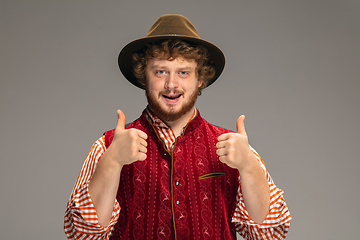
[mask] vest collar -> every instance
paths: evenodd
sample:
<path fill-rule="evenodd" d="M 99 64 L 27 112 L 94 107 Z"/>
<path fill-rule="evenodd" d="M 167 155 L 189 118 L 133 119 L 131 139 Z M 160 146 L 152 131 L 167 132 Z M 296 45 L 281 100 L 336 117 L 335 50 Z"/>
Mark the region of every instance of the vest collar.
<path fill-rule="evenodd" d="M 196 110 L 197 112 L 195 117 L 186 125 L 184 129 L 183 136 L 185 136 L 196 129 L 200 126 L 202 122 L 202 118 L 197 108 Z M 142 126 L 143 126 L 150 131 L 154 131 L 154 127 L 151 122 L 151 120 L 147 119 L 146 114 L 146 109 L 145 109 L 139 119 Z"/>

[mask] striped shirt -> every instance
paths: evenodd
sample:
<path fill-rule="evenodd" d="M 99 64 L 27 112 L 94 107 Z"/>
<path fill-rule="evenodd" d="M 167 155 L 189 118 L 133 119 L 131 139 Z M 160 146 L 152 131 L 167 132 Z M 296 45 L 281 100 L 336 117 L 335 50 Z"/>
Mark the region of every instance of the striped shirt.
<path fill-rule="evenodd" d="M 109 239 L 119 216 L 121 207 L 115 198 L 113 212 L 109 224 L 105 227 L 99 226 L 97 215 L 88 190 L 88 185 L 98 163 L 106 149 L 104 135 L 94 143 L 85 160 L 68 202 L 64 218 L 64 227 L 65 233 L 69 239 Z M 265 165 L 261 158 L 253 148 L 251 148 L 264 171 L 270 188 L 270 211 L 264 222 L 260 224 L 255 223 L 249 216 L 246 210 L 242 194 L 239 186 L 237 194 L 237 205 L 232 220 L 236 227 L 237 232 L 246 239 L 284 239 L 290 226 L 291 217 L 283 197 L 283 191 L 277 188 L 266 169 Z M 174 132 L 164 123 L 147 109 L 143 112 L 152 123 L 159 136 L 164 142 L 168 149 L 171 149 L 173 144 L 177 140 Z M 189 123 L 196 115 L 197 111 L 195 110 L 193 116 L 189 119 Z M 240 186 L 241 181 L 240 176 L 238 180 Z"/>

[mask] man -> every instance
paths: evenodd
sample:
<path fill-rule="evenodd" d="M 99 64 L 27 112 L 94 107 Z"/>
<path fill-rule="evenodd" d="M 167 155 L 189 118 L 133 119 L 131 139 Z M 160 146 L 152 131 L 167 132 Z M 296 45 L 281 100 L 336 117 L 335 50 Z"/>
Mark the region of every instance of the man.
<path fill-rule="evenodd" d="M 65 217 L 65 232 L 69 239 L 236 239 L 236 231 L 246 239 L 283 239 L 287 234 L 291 218 L 284 200 L 282 191 L 275 186 L 265 167 L 264 163 L 254 149 L 249 146 L 244 124 L 244 116 L 240 116 L 237 122 L 237 133 L 210 124 L 201 117 L 199 112 L 195 107 L 197 96 L 220 76 L 225 64 L 224 55 L 218 47 L 200 38 L 195 28 L 189 20 L 180 15 L 164 15 L 153 24 L 145 38 L 138 39 L 125 46 L 119 55 L 119 66 L 124 76 L 137 87 L 145 89 L 148 105 L 139 118 L 125 128 L 125 114 L 118 109 L 118 122 L 115 129 L 107 132 L 94 143 L 85 161 L 69 200 Z"/>

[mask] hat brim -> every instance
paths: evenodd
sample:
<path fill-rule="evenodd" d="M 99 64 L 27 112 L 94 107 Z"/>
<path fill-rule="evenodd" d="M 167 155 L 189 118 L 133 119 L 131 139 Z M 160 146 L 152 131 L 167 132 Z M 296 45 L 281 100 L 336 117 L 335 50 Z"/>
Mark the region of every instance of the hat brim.
<path fill-rule="evenodd" d="M 173 39 L 178 39 L 186 41 L 194 44 L 201 45 L 208 50 L 209 58 L 215 70 L 215 74 L 208 82 L 206 87 L 210 86 L 210 85 L 216 81 L 221 74 L 224 68 L 225 64 L 225 57 L 222 51 L 218 47 L 211 43 L 202 39 L 195 38 L 182 36 L 170 36 L 160 36 L 148 37 L 137 39 L 129 43 L 123 48 L 119 54 L 118 59 L 118 64 L 121 71 L 125 78 L 134 85 L 142 89 L 145 89 L 145 86 L 141 84 L 135 76 L 132 64 L 132 54 L 140 50 L 147 44 L 155 42 L 162 40 Z"/>

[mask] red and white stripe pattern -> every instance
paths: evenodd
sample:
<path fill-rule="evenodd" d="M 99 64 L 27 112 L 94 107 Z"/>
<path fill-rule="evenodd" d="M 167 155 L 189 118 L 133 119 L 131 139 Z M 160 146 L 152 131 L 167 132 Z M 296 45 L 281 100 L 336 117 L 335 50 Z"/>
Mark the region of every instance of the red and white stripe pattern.
<path fill-rule="evenodd" d="M 69 200 L 67 204 L 67 208 L 64 219 L 64 227 L 65 233 L 69 239 L 109 239 L 111 233 L 120 213 L 120 205 L 115 200 L 113 212 L 109 225 L 106 228 L 99 225 L 96 211 L 89 194 L 88 185 L 98 163 L 106 149 L 105 146 L 105 140 L 103 136 L 94 143 L 85 160 L 72 192 Z"/>
<path fill-rule="evenodd" d="M 241 180 L 239 175 L 239 186 L 237 194 L 237 205 L 232 220 L 235 223 L 237 232 L 246 239 L 285 239 L 286 235 L 288 232 L 290 225 L 291 216 L 283 197 L 283 191 L 277 188 L 274 183 L 271 177 L 267 171 L 265 165 L 263 161 L 257 152 L 251 147 L 252 151 L 261 165 L 266 175 L 267 180 L 270 188 L 270 210 L 268 215 L 262 224 L 260 225 L 254 222 L 249 216 L 246 210 L 241 191 Z"/>
<path fill-rule="evenodd" d="M 89 194 L 88 185 L 98 163 L 106 149 L 104 136 L 103 136 L 94 143 L 85 160 L 68 202 L 64 218 L 64 227 L 65 233 L 69 239 L 80 239 L 105 240 L 109 239 L 119 216 L 120 210 L 120 204 L 115 200 L 112 216 L 108 226 L 104 227 L 99 225 L 96 211 Z M 236 226 L 238 233 L 246 239 L 284 239 L 289 229 L 291 217 L 283 197 L 283 192 L 275 186 L 270 176 L 267 171 L 263 162 L 259 155 L 252 149 L 262 167 L 266 175 L 271 191 L 271 197 L 270 212 L 265 221 L 260 226 L 251 220 L 246 210 L 241 191 L 241 180 L 239 177 L 239 186 L 237 194 L 237 204 L 235 212 L 232 219 Z M 176 139 L 176 137 L 172 130 L 164 123 L 148 110 L 144 112 L 152 122 L 160 137 L 164 142 L 168 149 L 172 149 L 172 146 Z M 196 117 L 196 109 L 189 121 Z"/>

